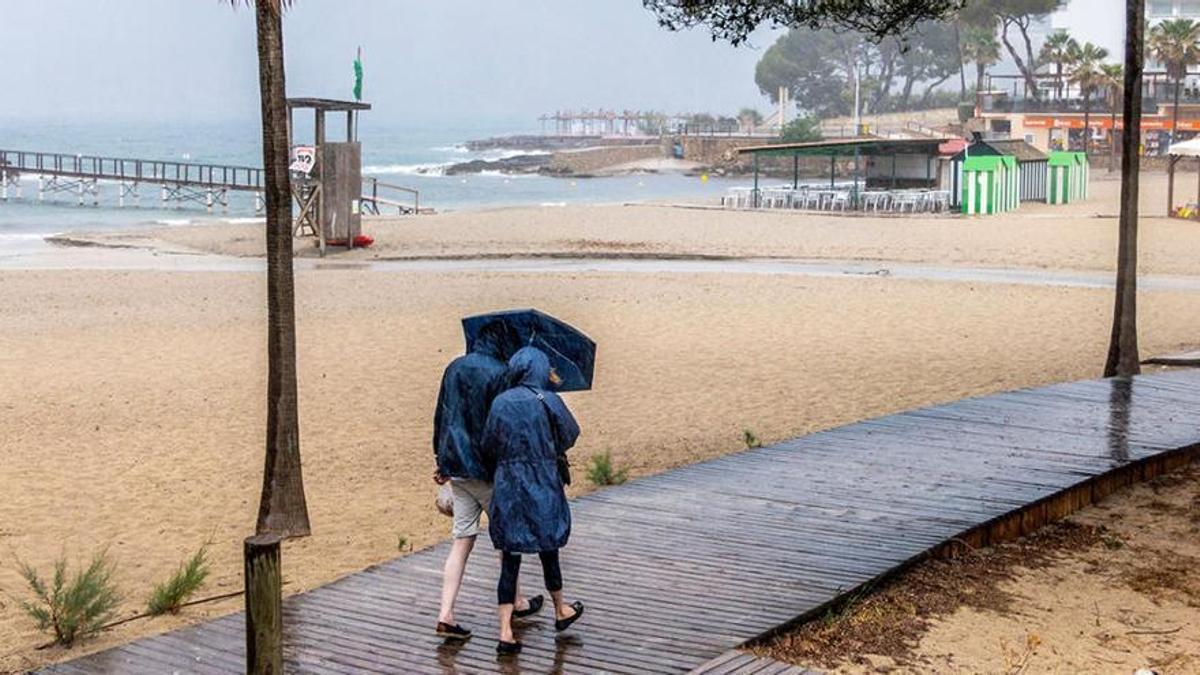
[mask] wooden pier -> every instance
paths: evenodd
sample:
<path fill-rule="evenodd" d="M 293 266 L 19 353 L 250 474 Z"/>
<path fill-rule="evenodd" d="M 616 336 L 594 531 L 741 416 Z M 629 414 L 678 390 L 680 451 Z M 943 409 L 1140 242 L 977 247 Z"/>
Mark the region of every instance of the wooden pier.
<path fill-rule="evenodd" d="M 284 601 L 285 669 L 305 673 L 688 673 L 801 673 L 801 669 L 730 653 L 733 648 L 819 613 L 829 602 L 928 556 L 1013 538 L 1099 499 L 1122 486 L 1176 468 L 1200 456 L 1200 371 L 1182 371 L 1138 378 L 1084 381 L 993 395 L 875 419 L 708 461 L 599 491 L 573 502 L 574 534 L 563 556 L 567 595 L 587 603 L 587 614 L 568 635 L 557 637 L 546 615 L 531 620 L 518 632 L 527 649 L 515 660 L 498 660 L 494 654 L 496 561 L 485 541 L 471 561 L 460 604 L 459 620 L 477 631 L 474 639 L 462 645 L 445 645 L 433 635 L 446 543 L 387 562 Z M 244 671 L 245 637 L 242 615 L 236 615 L 142 640 L 46 669 L 46 673 L 227 673 Z M 527 590 L 537 589 L 537 575 L 527 575 Z"/>
<path fill-rule="evenodd" d="M 199 204 L 209 210 L 228 207 L 230 192 L 250 192 L 255 194 L 255 212 L 262 210 L 263 170 L 256 167 L 16 150 L 0 150 L 0 202 L 23 197 L 22 176 L 36 176 L 38 180 L 36 199 L 41 202 L 54 195 L 66 195 L 80 205 L 98 205 L 100 198 L 99 183 L 115 183 L 119 206 L 124 207 L 129 202 L 140 206 L 143 190 L 157 190 L 161 207 L 190 203 Z M 372 177 L 363 177 L 361 195 L 363 212 L 373 215 L 410 215 L 432 213 L 432 209 L 421 207 L 419 190 L 382 182 Z"/>
<path fill-rule="evenodd" d="M 118 204 L 124 207 L 126 199 L 139 202 L 142 185 L 160 189 L 160 199 L 163 204 L 189 202 L 203 204 L 210 210 L 215 206 L 228 206 L 228 193 L 232 191 L 248 191 L 257 194 L 256 211 L 260 208 L 263 179 L 262 169 L 253 167 L 29 151 L 0 150 L 0 200 L 7 201 L 11 190 L 18 199 L 21 195 L 21 175 L 34 175 L 38 177 L 37 200 L 43 202 L 47 194 L 66 193 L 78 198 L 79 205 L 99 202 L 99 185 L 100 181 L 118 183 Z"/>

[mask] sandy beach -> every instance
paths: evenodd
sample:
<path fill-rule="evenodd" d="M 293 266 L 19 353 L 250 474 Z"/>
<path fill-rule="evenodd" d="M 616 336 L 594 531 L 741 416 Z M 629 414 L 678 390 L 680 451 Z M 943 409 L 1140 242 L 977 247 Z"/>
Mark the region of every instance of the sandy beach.
<path fill-rule="evenodd" d="M 1098 169 L 1094 174 L 1091 200 L 1064 207 L 1025 203 L 1015 215 L 993 218 L 970 218 L 951 216 L 862 217 L 771 212 L 746 213 L 709 208 L 672 208 L 654 204 L 508 208 L 444 213 L 429 217 L 368 219 L 363 229 L 377 240 L 374 247 L 339 255 L 339 260 L 554 256 L 561 257 L 692 257 L 787 258 L 931 263 L 940 265 L 1093 270 L 1115 270 L 1119 181 Z M 1195 274 L 1200 256 L 1200 223 L 1165 218 L 1166 175 L 1148 172 L 1141 185 L 1140 272 L 1146 274 Z M 235 256 L 263 256 L 260 226 L 244 224 L 189 227 L 164 227 L 121 233 L 68 233 L 63 239 L 76 243 L 190 253 L 216 253 Z M 1176 200 L 1190 199 L 1190 181 L 1180 178 Z M 311 239 L 296 244 L 299 255 L 317 255 Z"/>
<path fill-rule="evenodd" d="M 997 391 L 1099 375 L 1110 329 L 1111 292 L 1103 289 L 867 277 L 823 278 L 761 274 L 432 271 L 372 270 L 330 264 L 297 272 L 301 442 L 313 536 L 284 547 L 285 592 L 298 592 L 445 537 L 449 524 L 432 509 L 431 418 L 442 367 L 463 349 L 458 317 L 497 308 L 534 306 L 572 321 L 600 344 L 595 391 L 567 396 L 584 429 L 575 461 L 607 451 L 635 477 L 739 450 L 745 429 L 767 442 L 914 407 Z M 45 641 L 18 606 L 27 596 L 15 559 L 46 570 L 61 553 L 79 561 L 105 545 L 119 565 L 123 617 L 137 613 L 150 589 L 207 539 L 212 541 L 213 575 L 201 596 L 235 591 L 241 582 L 241 541 L 252 529 L 261 479 L 264 429 L 265 278 L 250 271 L 0 270 L 6 303 L 0 306 L 0 435 L 3 439 L 0 487 L 0 671 L 21 670 L 240 608 L 239 599 L 201 605 L 171 619 L 135 620 L 69 651 L 34 648 Z M 856 218 L 729 212 L 641 205 L 498 209 L 369 222 L 377 247 L 336 256 L 330 263 L 389 258 L 553 255 L 783 257 L 1057 270 L 1110 271 L 1116 250 L 1115 183 L 1097 172 L 1093 201 L 1057 209 L 1035 205 L 999 218 Z M 258 255 L 261 233 L 254 225 L 167 228 L 124 234 L 71 234 L 75 241 L 203 254 Z M 1141 347 L 1145 355 L 1195 348 L 1200 341 L 1200 293 L 1155 290 L 1140 297 Z M 1143 273 L 1200 276 L 1200 224 L 1147 217 L 1142 226 Z M 1145 208 L 1162 210 L 1163 177 L 1149 174 L 1143 196 Z M 116 252 L 90 247 L 73 254 L 102 257 Z"/>

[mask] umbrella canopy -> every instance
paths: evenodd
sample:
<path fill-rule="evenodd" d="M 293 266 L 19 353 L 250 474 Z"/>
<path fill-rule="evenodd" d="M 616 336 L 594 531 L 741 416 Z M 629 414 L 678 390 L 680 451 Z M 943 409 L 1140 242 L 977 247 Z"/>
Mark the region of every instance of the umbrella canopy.
<path fill-rule="evenodd" d="M 577 329 L 558 319 L 534 309 L 517 309 L 466 317 L 462 321 L 468 352 L 470 352 L 483 327 L 496 320 L 502 321 L 516 333 L 521 347 L 530 346 L 538 348 L 547 355 L 553 368 L 562 380 L 559 391 L 574 391 L 589 390 L 592 384 L 596 345 L 591 339 Z"/>
<path fill-rule="evenodd" d="M 1200 156 L 1200 139 L 1194 139 L 1186 141 L 1178 142 L 1171 145 L 1169 149 L 1169 154 L 1176 156 L 1186 156 L 1193 157 Z"/>

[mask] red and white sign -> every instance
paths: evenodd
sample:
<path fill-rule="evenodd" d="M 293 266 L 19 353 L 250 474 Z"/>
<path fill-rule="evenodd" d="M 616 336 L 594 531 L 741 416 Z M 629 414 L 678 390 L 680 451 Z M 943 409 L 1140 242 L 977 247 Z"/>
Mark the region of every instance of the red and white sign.
<path fill-rule="evenodd" d="M 315 147 L 311 146 L 295 146 L 292 150 L 292 159 L 289 170 L 302 173 L 306 176 L 310 174 L 315 165 Z"/>

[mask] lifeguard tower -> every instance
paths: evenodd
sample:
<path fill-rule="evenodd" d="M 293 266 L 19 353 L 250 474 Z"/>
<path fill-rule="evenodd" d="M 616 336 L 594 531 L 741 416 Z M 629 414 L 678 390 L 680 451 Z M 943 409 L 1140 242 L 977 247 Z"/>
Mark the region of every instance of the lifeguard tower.
<path fill-rule="evenodd" d="M 356 238 L 361 234 L 362 160 L 361 144 L 357 140 L 358 112 L 372 109 L 369 103 L 318 98 L 290 98 L 288 102 L 289 142 L 292 152 L 292 189 L 297 208 L 293 228 L 294 236 L 316 236 L 323 256 L 327 245 L 354 247 Z M 312 145 L 296 145 L 294 117 L 297 109 L 312 109 L 314 117 L 314 131 Z M 329 113 L 345 113 L 345 141 L 327 141 L 327 117 Z"/>

